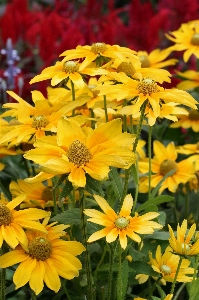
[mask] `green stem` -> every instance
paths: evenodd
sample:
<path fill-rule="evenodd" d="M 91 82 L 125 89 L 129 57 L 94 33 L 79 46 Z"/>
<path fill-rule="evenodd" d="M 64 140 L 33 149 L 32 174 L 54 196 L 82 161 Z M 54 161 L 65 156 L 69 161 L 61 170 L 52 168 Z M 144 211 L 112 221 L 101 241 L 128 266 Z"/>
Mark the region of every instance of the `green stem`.
<path fill-rule="evenodd" d="M 197 270 L 198 268 L 199 257 L 198 254 L 196 258 L 194 270 L 193 281 L 196 279 Z"/>
<path fill-rule="evenodd" d="M 185 217 L 188 221 L 189 213 L 189 188 L 188 184 L 186 184 L 186 188 L 185 201 Z"/>
<path fill-rule="evenodd" d="M 31 294 L 31 300 L 36 300 L 37 298 L 35 293 L 32 289 Z"/>
<path fill-rule="evenodd" d="M 123 282 L 122 273 L 122 251 L 120 243 L 119 245 L 119 267 L 118 278 L 118 282 L 117 282 L 119 286 L 117 288 L 117 298 L 120 299 L 121 299 L 122 295 L 121 296 L 122 288 L 122 280 Z"/>
<path fill-rule="evenodd" d="M 104 100 L 104 105 L 105 117 L 107 123 L 108 121 L 108 117 L 107 106 L 106 95 L 103 96 Z"/>
<path fill-rule="evenodd" d="M 97 277 L 98 271 L 100 266 L 104 260 L 105 255 L 107 251 L 107 249 L 108 248 L 104 247 L 103 253 L 99 262 L 95 270 L 94 275 L 95 290 L 94 291 L 94 299 L 96 299 L 97 282 Z"/>
<path fill-rule="evenodd" d="M 152 139 L 152 126 L 149 126 L 148 137 L 148 151 L 149 167 L 149 183 L 148 181 L 149 186 L 148 189 L 149 187 L 148 194 L 148 200 L 150 200 L 151 188 L 151 172 L 152 174 L 151 169 L 151 159 L 152 153 L 151 155 Z"/>
<path fill-rule="evenodd" d="M 185 286 L 185 283 L 181 284 L 181 285 L 179 289 L 178 289 L 173 299 L 173 300 L 177 300 L 178 297 Z"/>
<path fill-rule="evenodd" d="M 123 131 L 126 132 L 127 132 L 127 117 L 125 114 L 123 117 Z M 127 102 L 125 98 L 123 102 L 123 107 L 127 105 L 126 104 Z"/>
<path fill-rule="evenodd" d="M 72 101 L 75 101 L 75 90 L 73 81 L 71 79 L 71 87 L 72 97 Z M 73 118 L 75 115 L 75 109 L 73 109 L 72 114 Z"/>
<path fill-rule="evenodd" d="M 108 284 L 108 295 L 107 300 L 111 300 L 112 286 L 113 269 L 114 259 L 114 253 L 112 247 L 110 246 L 109 254 L 110 256 L 110 267 L 109 271 Z"/>
<path fill-rule="evenodd" d="M 79 188 L 80 200 L 80 211 L 81 223 L 81 227 L 83 243 L 86 249 L 85 254 L 86 267 L 87 277 L 88 286 L 87 295 L 88 300 L 93 300 L 92 281 L 91 265 L 90 258 L 90 254 L 88 248 L 86 232 L 86 217 L 84 213 L 84 205 L 85 207 L 84 200 L 84 190 L 83 188 Z"/>
<path fill-rule="evenodd" d="M 52 189 L 53 202 L 54 206 L 54 212 L 56 216 L 58 213 L 57 205 L 56 200 L 56 189 Z M 52 182 L 54 187 L 55 185 L 56 181 L 55 183 L 55 178 L 52 178 Z"/>
<path fill-rule="evenodd" d="M 152 296 L 157 284 L 158 284 L 161 278 L 161 277 L 162 276 L 158 277 L 157 281 L 153 283 L 153 284 L 150 290 L 149 294 L 147 298 L 147 300 L 151 300 L 151 296 Z"/>
<path fill-rule="evenodd" d="M 66 295 L 67 299 L 67 300 L 71 300 L 71 298 L 64 283 L 64 280 L 62 280 L 62 286 Z"/>
<path fill-rule="evenodd" d="M 183 257 L 181 255 L 180 258 L 177 269 L 175 275 L 172 285 L 170 293 L 171 294 L 175 293 L 174 292 L 175 287 L 177 279 L 178 274 L 179 272 Z"/>
<path fill-rule="evenodd" d="M 5 295 L 6 283 L 6 268 L 0 268 L 0 300 L 4 300 L 6 299 Z M 0 249 L 0 256 L 4 254 L 8 251 L 5 243 L 3 243 L 1 248 Z"/>
<path fill-rule="evenodd" d="M 135 191 L 134 200 L 132 212 L 134 213 L 136 208 L 138 198 L 139 190 L 139 186 L 136 182 L 135 187 Z M 136 159 L 136 164 L 137 176 L 138 178 L 138 162 Z"/>

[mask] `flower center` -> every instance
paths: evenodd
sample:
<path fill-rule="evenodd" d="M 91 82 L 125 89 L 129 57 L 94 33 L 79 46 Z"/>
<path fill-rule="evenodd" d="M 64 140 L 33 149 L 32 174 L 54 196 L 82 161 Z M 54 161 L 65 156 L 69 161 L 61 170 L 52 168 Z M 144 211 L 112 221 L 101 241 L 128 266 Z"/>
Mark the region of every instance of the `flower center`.
<path fill-rule="evenodd" d="M 143 79 L 142 80 L 137 86 L 137 89 L 139 92 L 144 94 L 144 95 L 158 92 L 159 91 L 157 83 L 154 80 L 147 78 Z"/>
<path fill-rule="evenodd" d="M 71 162 L 78 166 L 84 165 L 87 163 L 88 163 L 92 156 L 91 155 L 89 150 L 82 142 L 77 139 L 78 140 L 73 141 L 73 143 L 69 146 L 68 151 L 68 156 L 69 162 Z"/>
<path fill-rule="evenodd" d="M 43 127 L 47 126 L 49 123 L 48 119 L 43 115 L 39 116 L 33 117 L 32 123 L 32 127 L 37 129 L 41 129 Z"/>
<path fill-rule="evenodd" d="M 164 176 L 169 172 L 172 170 L 175 170 L 176 172 L 177 168 L 177 163 L 175 161 L 168 159 L 164 160 L 160 165 L 160 173 L 163 177 Z"/>
<path fill-rule="evenodd" d="M 195 33 L 192 37 L 191 40 L 191 44 L 194 45 L 198 46 L 199 44 L 199 33 Z"/>
<path fill-rule="evenodd" d="M 41 199 L 47 201 L 48 201 L 53 199 L 52 194 L 52 192 L 51 187 L 45 187 L 43 191 L 42 190 Z"/>
<path fill-rule="evenodd" d="M 134 67 L 131 62 L 123 62 L 118 66 L 117 71 L 118 72 L 123 72 L 128 76 L 132 76 L 134 75 L 136 71 Z"/>
<path fill-rule="evenodd" d="M 192 120 L 199 120 L 199 114 L 198 110 L 191 110 L 189 113 L 189 119 Z"/>
<path fill-rule="evenodd" d="M 92 44 L 91 49 L 91 51 L 95 53 L 96 54 L 100 54 L 106 51 L 107 49 L 107 47 L 105 43 L 98 43 L 100 42 Z"/>
<path fill-rule="evenodd" d="M 120 217 L 116 219 L 115 222 L 116 227 L 118 227 L 120 229 L 126 228 L 128 226 L 129 222 L 125 217 Z"/>
<path fill-rule="evenodd" d="M 11 211 L 8 207 L 3 204 L 0 204 L 0 226 L 2 225 L 6 226 L 10 224 L 12 222 L 13 218 L 12 212 Z"/>
<path fill-rule="evenodd" d="M 29 244 L 29 253 L 32 257 L 38 259 L 36 260 L 41 260 L 43 261 L 49 258 L 52 252 L 52 246 L 50 242 L 50 241 L 45 238 L 40 236 L 32 239 Z"/>
<path fill-rule="evenodd" d="M 70 73 L 77 72 L 79 69 L 78 63 L 74 61 L 68 61 L 63 64 L 63 69 L 61 70 L 67 73 Z"/>
<path fill-rule="evenodd" d="M 142 68 L 146 68 L 150 67 L 151 64 L 147 56 L 143 55 L 138 58 L 140 58 L 141 66 Z"/>
<path fill-rule="evenodd" d="M 184 243 L 182 245 L 182 252 L 185 253 L 189 251 L 190 251 L 190 246 L 188 244 Z"/>
<path fill-rule="evenodd" d="M 168 266 L 163 264 L 163 266 L 162 264 L 160 268 L 162 272 L 166 274 L 170 274 L 171 272 L 171 268 Z"/>

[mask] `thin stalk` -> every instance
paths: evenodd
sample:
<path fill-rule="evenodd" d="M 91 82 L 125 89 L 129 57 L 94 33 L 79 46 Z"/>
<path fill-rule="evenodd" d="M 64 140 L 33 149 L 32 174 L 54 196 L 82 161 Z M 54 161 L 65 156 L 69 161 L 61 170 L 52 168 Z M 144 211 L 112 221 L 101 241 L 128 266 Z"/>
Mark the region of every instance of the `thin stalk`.
<path fill-rule="evenodd" d="M 111 300 L 112 288 L 112 278 L 113 272 L 114 256 L 114 252 L 111 246 L 110 247 L 110 252 L 109 250 L 110 260 L 110 267 L 109 271 L 108 284 L 108 295 L 107 300 Z"/>
<path fill-rule="evenodd" d="M 137 184 L 136 183 L 135 190 L 134 200 L 132 212 L 134 213 L 135 211 L 138 198 L 139 190 L 139 185 Z M 138 162 L 136 159 L 136 168 L 138 174 Z"/>
<path fill-rule="evenodd" d="M 87 296 L 88 300 L 93 300 L 92 281 L 92 279 L 90 255 L 88 248 L 86 232 L 86 217 L 84 213 L 84 205 L 85 207 L 84 198 L 84 190 L 83 188 L 79 188 L 80 202 L 80 212 L 81 224 L 81 228 L 82 234 L 83 244 L 86 249 L 85 254 L 86 269 L 87 275 L 87 279 L 88 285 Z"/>
<path fill-rule="evenodd" d="M 37 298 L 35 293 L 32 289 L 31 294 L 31 300 L 36 300 Z"/>
<path fill-rule="evenodd" d="M 188 221 L 189 213 L 189 189 L 188 184 L 186 184 L 186 188 L 185 201 L 185 217 Z"/>
<path fill-rule="evenodd" d="M 198 266 L 199 260 L 199 256 L 197 255 L 195 263 L 194 269 L 193 282 L 196 278 L 196 277 Z"/>
<path fill-rule="evenodd" d="M 72 101 L 75 101 L 75 90 L 73 81 L 71 79 L 71 87 L 72 97 Z M 73 118 L 75 115 L 75 109 L 73 109 L 72 114 Z"/>
<path fill-rule="evenodd" d="M 149 187 L 148 194 L 148 200 L 150 200 L 151 188 L 151 172 L 152 174 L 151 169 L 151 158 L 152 154 L 151 156 L 152 139 L 152 126 L 149 126 L 148 137 L 148 151 L 149 167 L 149 183 L 148 181 L 149 186 L 148 189 Z"/>
<path fill-rule="evenodd" d="M 64 280 L 62 280 L 62 286 L 66 295 L 67 299 L 67 300 L 71 300 L 71 298 L 64 283 Z"/>
<path fill-rule="evenodd" d="M 94 275 L 94 283 L 95 287 L 94 294 L 94 299 L 96 299 L 96 295 L 97 281 L 97 277 L 98 271 L 100 266 L 104 260 L 105 255 L 107 251 L 107 249 L 108 248 L 104 247 L 103 253 L 99 262 L 95 270 Z"/>
<path fill-rule="evenodd" d="M 106 95 L 103 96 L 104 100 L 104 105 L 105 117 L 107 123 L 108 121 L 108 117 L 107 106 Z"/>
<path fill-rule="evenodd" d="M 0 298 L 1 300 L 5 300 L 6 299 L 5 295 L 6 283 L 6 268 L 0 268 Z M 5 244 L 3 243 L 1 248 L 0 249 L 0 256 L 6 253 L 7 252 Z"/>
<path fill-rule="evenodd" d="M 127 132 L 127 117 L 125 114 L 123 117 L 123 131 L 126 132 Z M 123 107 L 126 106 L 127 100 L 126 102 L 126 98 L 123 103 Z"/>
<path fill-rule="evenodd" d="M 173 299 L 173 300 L 177 300 L 178 297 L 185 286 L 185 283 L 181 284 L 181 285 L 179 289 L 178 289 Z"/>
<path fill-rule="evenodd" d="M 171 294 L 175 293 L 174 292 L 175 287 L 177 279 L 178 274 L 179 272 L 183 257 L 181 255 L 180 258 L 177 269 L 175 275 L 172 285 L 170 293 Z"/>
<path fill-rule="evenodd" d="M 156 282 L 154 282 L 150 290 L 149 294 L 147 298 L 147 300 L 151 300 L 151 296 L 152 296 L 157 284 L 158 284 L 161 278 L 162 277 L 159 277 Z"/>
<path fill-rule="evenodd" d="M 95 116 L 93 111 L 94 110 L 90 109 L 92 121 L 91 119 L 91 128 L 94 129 L 95 127 L 95 121 L 93 120 Z"/>
<path fill-rule="evenodd" d="M 122 273 L 121 275 L 122 269 L 122 251 L 120 243 L 119 246 L 119 266 L 118 279 L 118 283 L 119 287 L 117 289 L 117 295 L 119 300 L 121 297 L 120 290 L 121 292 L 122 283 L 123 282 L 121 282 L 123 278 L 122 277 Z"/>
<path fill-rule="evenodd" d="M 56 200 L 56 189 L 52 189 L 53 202 L 54 206 L 54 212 L 56 216 L 58 214 L 58 210 Z M 53 187 L 55 184 L 55 180 L 56 179 L 52 178 Z"/>

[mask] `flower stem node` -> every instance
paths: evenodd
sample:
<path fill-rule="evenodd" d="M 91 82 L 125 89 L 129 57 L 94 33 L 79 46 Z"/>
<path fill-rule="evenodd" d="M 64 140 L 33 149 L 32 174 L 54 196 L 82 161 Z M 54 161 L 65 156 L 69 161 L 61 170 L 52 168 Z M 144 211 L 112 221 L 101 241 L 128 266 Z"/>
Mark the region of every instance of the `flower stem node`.
<path fill-rule="evenodd" d="M 194 45 L 199 46 L 199 33 L 195 33 L 192 37 L 191 40 L 191 44 Z"/>
<path fill-rule="evenodd" d="M 115 222 L 115 226 L 120 229 L 126 228 L 128 226 L 129 222 L 129 220 L 128 220 L 124 217 L 120 217 L 118 218 L 117 218 Z"/>
<path fill-rule="evenodd" d="M 107 47 L 105 43 L 101 43 L 100 42 L 92 44 L 91 51 L 95 53 L 95 54 L 99 54 L 105 52 L 107 49 Z"/>
<path fill-rule="evenodd" d="M 68 150 L 68 160 L 73 163 L 77 166 L 81 166 L 86 164 L 87 163 L 88 163 L 91 158 L 91 154 L 89 150 L 82 142 L 77 139 L 76 141 L 75 139 L 69 147 Z"/>
<path fill-rule="evenodd" d="M 74 61 L 68 61 L 63 64 L 63 69 L 61 70 L 67 73 L 70 73 L 77 72 L 79 69 L 78 63 Z"/>
<path fill-rule="evenodd" d="M 168 159 L 164 160 L 160 165 L 160 173 L 163 177 L 164 176 L 172 170 L 177 170 L 177 163 L 175 161 Z"/>
<path fill-rule="evenodd" d="M 4 225 L 5 226 L 9 225 L 12 222 L 13 218 L 13 217 L 12 213 L 9 208 L 2 204 L 0 204 L 0 226 Z"/>
<path fill-rule="evenodd" d="M 32 257 L 38 259 L 36 260 L 41 260 L 43 261 L 49 258 L 51 254 L 52 250 L 52 246 L 50 242 L 50 241 L 45 238 L 40 236 L 41 237 L 36 237 L 31 240 L 29 244 L 29 253 Z"/>
<path fill-rule="evenodd" d="M 144 78 L 137 86 L 137 90 L 141 93 L 145 95 L 148 94 L 150 95 L 152 93 L 157 93 L 159 91 L 157 83 L 153 80 L 149 78 Z"/>

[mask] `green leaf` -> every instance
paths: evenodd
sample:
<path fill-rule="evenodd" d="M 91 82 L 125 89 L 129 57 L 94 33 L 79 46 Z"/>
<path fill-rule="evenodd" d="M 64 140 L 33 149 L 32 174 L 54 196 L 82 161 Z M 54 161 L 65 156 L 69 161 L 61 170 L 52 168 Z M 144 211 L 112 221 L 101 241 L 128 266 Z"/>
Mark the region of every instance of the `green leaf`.
<path fill-rule="evenodd" d="M 132 174 L 135 184 L 138 185 L 139 181 L 138 173 L 138 169 L 136 165 L 137 164 L 134 164 L 131 166 L 132 170 Z"/>
<path fill-rule="evenodd" d="M 82 224 L 81 223 L 80 216 L 80 209 L 78 208 L 73 208 L 69 210 L 68 210 L 57 215 L 50 220 L 55 221 L 56 221 L 63 224 L 78 225 Z"/>
<path fill-rule="evenodd" d="M 93 191 L 103 197 L 104 196 L 104 192 L 101 186 L 101 182 L 91 177 L 90 175 L 86 174 L 86 187 L 90 188 Z"/>
<path fill-rule="evenodd" d="M 166 295 L 162 288 L 161 288 L 159 284 L 155 284 L 157 289 L 158 289 L 158 291 L 161 297 L 161 299 L 165 299 L 166 297 Z M 158 299 L 159 299 L 159 298 L 158 297 Z"/>
<path fill-rule="evenodd" d="M 109 173 L 109 177 L 111 181 L 111 184 L 113 188 L 116 198 L 121 199 L 122 195 L 123 188 L 121 179 L 116 168 L 111 168 L 111 171 Z"/>
<path fill-rule="evenodd" d="M 124 299 L 125 299 L 126 292 L 128 283 L 128 271 L 129 273 L 128 261 L 126 260 L 124 260 L 119 271 L 117 279 L 117 299 L 123 300 Z"/>
<path fill-rule="evenodd" d="M 146 256 L 139 251 L 137 251 L 132 247 L 130 247 L 129 249 L 129 253 L 132 257 L 134 262 L 135 261 L 140 261 L 144 259 L 145 257 Z"/>
<path fill-rule="evenodd" d="M 194 281 L 193 281 L 190 283 L 191 287 L 189 291 L 189 300 L 198 300 L 199 290 L 199 278 L 198 278 Z"/>
<path fill-rule="evenodd" d="M 62 198 L 66 198 L 71 192 L 73 190 L 73 186 L 71 182 L 69 181 L 67 181 L 62 190 L 59 196 L 59 201 L 63 200 L 62 199 Z"/>
<path fill-rule="evenodd" d="M 158 205 L 162 203 L 169 202 L 174 200 L 174 197 L 167 195 L 161 195 L 159 196 L 158 196 L 154 198 L 147 201 L 139 206 L 138 207 L 136 210 L 138 212 L 143 211 L 141 210 L 146 210 L 147 206 L 152 205 Z"/>
<path fill-rule="evenodd" d="M 169 172 L 164 176 L 153 190 L 151 194 L 151 198 L 154 198 L 158 192 L 162 184 L 165 180 L 167 178 L 170 176 L 172 176 L 175 172 L 177 170 L 173 169 L 175 170 L 172 170 Z"/>
<path fill-rule="evenodd" d="M 158 277 L 159 275 L 159 273 L 155 272 L 149 264 L 144 262 L 138 261 L 133 261 L 129 263 L 129 266 L 135 270 L 137 274 L 143 274 L 155 277 Z"/>
<path fill-rule="evenodd" d="M 55 184 L 52 189 L 53 190 L 55 190 L 60 184 L 61 186 L 61 183 L 65 180 L 68 175 L 69 174 L 62 174 L 59 179 Z"/>

